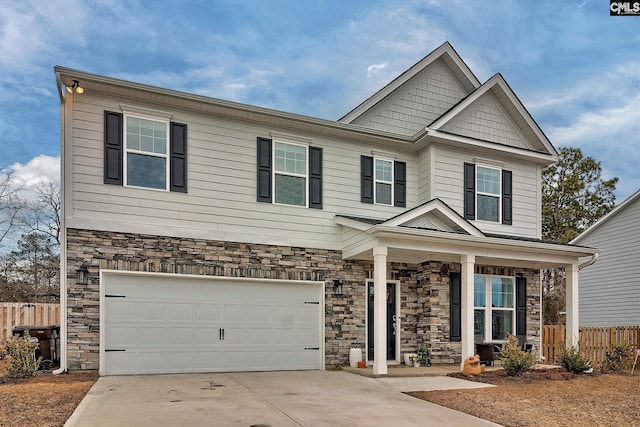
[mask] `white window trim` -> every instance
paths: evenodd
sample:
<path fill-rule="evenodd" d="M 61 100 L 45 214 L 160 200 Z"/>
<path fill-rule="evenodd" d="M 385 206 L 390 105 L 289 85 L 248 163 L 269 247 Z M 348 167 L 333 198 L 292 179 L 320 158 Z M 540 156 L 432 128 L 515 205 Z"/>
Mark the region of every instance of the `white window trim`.
<path fill-rule="evenodd" d="M 304 143 L 294 142 L 284 139 L 272 139 L 272 154 L 271 152 L 272 159 L 272 199 L 274 205 L 283 206 L 302 208 L 308 208 L 309 202 L 309 145 Z M 305 175 L 286 172 L 280 172 L 276 171 L 275 148 L 276 143 L 300 146 L 305 148 Z M 300 177 L 305 178 L 305 205 L 297 205 L 281 203 L 276 203 L 276 180 L 275 178 L 277 174 L 288 176 Z"/>
<path fill-rule="evenodd" d="M 508 276 L 484 274 L 475 274 L 473 277 L 480 276 L 485 278 L 485 306 L 483 307 L 474 306 L 473 310 L 484 310 L 484 323 L 485 327 L 483 339 L 484 342 L 495 342 L 502 343 L 507 341 L 505 340 L 492 340 L 492 330 L 493 326 L 491 320 L 491 311 L 511 311 L 512 315 L 512 323 L 513 329 L 510 334 L 514 335 L 517 327 L 516 322 L 516 278 L 512 276 Z M 497 307 L 492 306 L 492 278 L 507 278 L 512 280 L 513 288 L 513 302 L 511 308 Z"/>
<path fill-rule="evenodd" d="M 170 158 L 169 154 L 171 149 L 170 144 L 170 120 L 164 116 L 156 116 L 152 115 L 130 114 L 126 111 L 124 112 L 123 135 L 124 152 L 123 159 L 123 184 L 125 187 L 156 191 L 169 192 L 170 188 Z M 166 128 L 166 153 L 164 154 L 150 152 L 141 150 L 129 149 L 128 147 L 127 124 L 128 117 L 149 120 L 164 123 Z M 127 166 L 129 153 L 138 154 L 154 157 L 165 158 L 165 189 L 137 186 L 128 184 Z"/>
<path fill-rule="evenodd" d="M 479 163 L 475 163 L 475 209 L 476 207 L 475 217 L 477 221 L 482 222 L 493 224 L 502 224 L 502 188 L 503 184 L 502 179 L 502 168 L 491 165 Z M 478 167 L 482 167 L 488 169 L 496 170 L 500 173 L 498 174 L 499 180 L 499 186 L 497 195 L 492 193 L 482 192 L 478 190 Z M 478 195 L 483 195 L 498 198 L 498 205 L 497 209 L 498 215 L 497 221 L 486 220 L 478 218 Z"/>
<path fill-rule="evenodd" d="M 374 197 L 374 204 L 384 206 L 394 206 L 394 160 L 390 158 L 382 157 L 374 157 L 373 171 L 374 179 L 373 189 Z M 391 162 L 391 181 L 378 180 L 377 175 L 377 169 L 376 165 L 378 160 L 382 161 Z M 390 184 L 391 192 L 390 204 L 378 202 L 377 189 L 377 183 Z"/>

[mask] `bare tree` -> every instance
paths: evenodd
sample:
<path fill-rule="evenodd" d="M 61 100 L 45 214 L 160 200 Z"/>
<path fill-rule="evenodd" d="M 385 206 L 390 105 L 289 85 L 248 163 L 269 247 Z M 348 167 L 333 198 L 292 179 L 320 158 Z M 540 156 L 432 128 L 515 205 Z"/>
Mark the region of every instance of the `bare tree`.
<path fill-rule="evenodd" d="M 9 234 L 18 224 L 21 211 L 24 206 L 24 201 L 17 195 L 22 187 L 16 185 L 14 178 L 14 171 L 9 168 L 0 168 L 0 248 L 2 248 L 2 243 Z"/>
<path fill-rule="evenodd" d="M 55 240 L 59 247 L 60 242 L 61 222 L 61 198 L 59 186 L 50 181 L 40 183 L 36 186 L 35 191 L 38 197 L 33 201 L 23 203 L 26 208 L 22 210 L 21 221 L 21 225 L 27 233 L 36 232 L 45 234 Z"/>

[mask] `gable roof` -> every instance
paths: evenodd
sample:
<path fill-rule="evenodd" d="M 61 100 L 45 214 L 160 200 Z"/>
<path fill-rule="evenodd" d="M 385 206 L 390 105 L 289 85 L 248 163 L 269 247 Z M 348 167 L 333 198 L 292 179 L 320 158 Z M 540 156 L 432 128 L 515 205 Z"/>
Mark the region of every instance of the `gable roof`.
<path fill-rule="evenodd" d="M 634 193 L 597 221 L 571 241 L 570 244 L 576 244 L 597 229 L 617 215 L 620 212 L 632 204 L 637 200 L 640 199 L 640 189 Z"/>
<path fill-rule="evenodd" d="M 496 107 L 498 115 L 502 116 L 515 134 L 521 134 L 521 141 L 525 144 L 522 148 L 553 155 L 558 155 L 556 150 L 517 96 L 500 73 L 497 73 L 478 88 L 429 125 L 429 134 L 435 134 L 439 132 L 449 133 L 461 136 L 468 136 L 475 139 L 473 136 L 465 135 L 455 129 L 452 125 L 466 114 L 483 99 L 488 99 L 492 104 L 494 99 L 499 103 Z M 499 110 L 501 106 L 505 111 Z"/>
<path fill-rule="evenodd" d="M 449 42 L 445 42 L 414 65 L 341 118 L 337 121 L 344 123 L 351 123 L 373 107 L 381 102 L 389 95 L 393 93 L 404 84 L 439 59 L 442 59 L 465 89 L 470 92 L 481 86 L 480 82 L 451 45 Z"/>

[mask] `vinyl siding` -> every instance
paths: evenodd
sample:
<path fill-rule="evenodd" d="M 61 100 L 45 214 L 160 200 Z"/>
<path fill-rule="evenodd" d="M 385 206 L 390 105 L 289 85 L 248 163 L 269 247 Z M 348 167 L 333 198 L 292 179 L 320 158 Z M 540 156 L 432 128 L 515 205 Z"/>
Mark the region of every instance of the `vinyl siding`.
<path fill-rule="evenodd" d="M 471 221 L 477 228 L 484 232 L 523 237 L 540 238 L 540 219 L 538 207 L 541 203 L 539 186 L 540 178 L 537 166 L 513 161 L 506 158 L 500 159 L 493 156 L 493 161 L 501 161 L 505 164 L 501 168 L 513 171 L 513 225 L 507 225 L 482 221 Z M 463 217 L 463 181 L 464 175 L 463 168 L 464 162 L 473 162 L 476 157 L 487 157 L 470 151 L 454 150 L 441 145 L 437 145 L 437 155 L 435 159 L 435 169 L 433 173 L 435 181 L 432 185 L 434 189 L 433 198 L 439 198 Z"/>
<path fill-rule="evenodd" d="M 433 146 L 429 146 L 418 153 L 417 166 L 417 205 L 431 200 L 431 174 L 432 168 L 431 166 Z"/>
<path fill-rule="evenodd" d="M 636 199 L 582 239 L 578 244 L 598 248 L 601 252 L 596 263 L 579 271 L 579 307 L 580 325 L 591 326 L 640 325 L 640 253 L 638 243 L 640 239 L 640 199 Z"/>
<path fill-rule="evenodd" d="M 404 208 L 362 204 L 360 200 L 360 155 L 371 155 L 372 146 L 289 131 L 284 128 L 273 128 L 175 109 L 171 121 L 188 124 L 188 193 L 165 192 L 103 184 L 103 110 L 120 111 L 120 104 L 129 104 L 128 100 L 100 97 L 87 93 L 64 105 L 72 115 L 71 126 L 66 126 L 66 165 L 73 165 L 65 181 L 66 206 L 65 217 L 67 227 L 176 236 L 335 249 L 340 248 L 340 227 L 334 224 L 334 214 L 354 215 L 385 219 L 403 212 Z M 311 145 L 323 148 L 323 210 L 278 205 L 256 202 L 256 136 L 270 137 L 270 131 L 312 138 Z M 407 162 L 407 207 L 414 207 L 416 199 L 416 154 L 397 152 L 396 160 Z M 153 109 L 153 105 L 140 105 L 145 108 Z"/>
<path fill-rule="evenodd" d="M 455 76 L 442 59 L 438 59 L 408 81 L 384 100 L 356 119 L 353 123 L 367 127 L 407 135 L 413 135 L 427 126 L 467 95 L 467 93 L 457 80 Z"/>

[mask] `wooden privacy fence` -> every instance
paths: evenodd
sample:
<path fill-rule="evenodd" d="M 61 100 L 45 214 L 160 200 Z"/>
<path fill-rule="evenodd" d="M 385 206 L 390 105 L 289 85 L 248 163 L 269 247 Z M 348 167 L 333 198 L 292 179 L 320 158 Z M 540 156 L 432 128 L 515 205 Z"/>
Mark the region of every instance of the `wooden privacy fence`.
<path fill-rule="evenodd" d="M 601 366 L 605 359 L 606 352 L 612 349 L 613 343 L 626 343 L 634 350 L 640 348 L 640 326 L 616 326 L 612 327 L 580 327 L 579 332 L 579 343 L 580 349 L 591 359 L 593 366 Z M 542 352 L 547 363 L 553 363 L 564 347 L 565 343 L 565 325 L 544 325 L 542 335 Z"/>
<path fill-rule="evenodd" d="M 36 303 L 4 303 L 0 302 L 0 341 L 3 341 L 11 336 L 14 327 L 24 325 L 34 325 L 39 326 L 56 325 L 60 324 L 60 304 Z"/>

